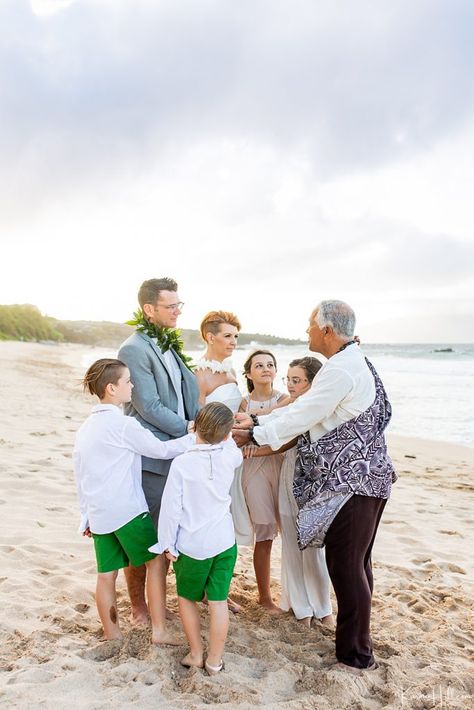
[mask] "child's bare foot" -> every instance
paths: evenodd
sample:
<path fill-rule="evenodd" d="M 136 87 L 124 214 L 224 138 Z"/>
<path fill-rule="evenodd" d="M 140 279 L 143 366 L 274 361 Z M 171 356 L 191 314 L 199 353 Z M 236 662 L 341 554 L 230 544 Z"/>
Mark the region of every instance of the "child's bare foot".
<path fill-rule="evenodd" d="M 183 666 L 188 668 L 193 667 L 203 668 L 204 666 L 203 653 L 195 655 L 190 652 L 180 662 Z"/>
<path fill-rule="evenodd" d="M 243 610 L 242 606 L 237 603 L 229 597 L 228 596 L 227 601 L 228 608 L 233 614 L 241 613 Z"/>
<path fill-rule="evenodd" d="M 118 630 L 117 634 L 105 636 L 103 637 L 105 638 L 101 639 L 102 642 L 109 641 L 119 641 L 123 640 L 123 636 L 121 632 L 119 631 Z"/>
<path fill-rule="evenodd" d="M 322 625 L 327 627 L 333 629 L 335 625 L 334 618 L 332 614 L 329 614 L 321 619 L 321 623 Z"/>
<path fill-rule="evenodd" d="M 312 627 L 311 626 L 311 621 L 312 617 L 306 617 L 297 620 L 300 624 L 308 628 Z"/>
<path fill-rule="evenodd" d="M 259 603 L 269 614 L 274 615 L 276 616 L 285 614 L 286 613 L 271 600 L 267 601 L 260 601 Z"/>
<path fill-rule="evenodd" d="M 206 673 L 210 676 L 215 675 L 224 670 L 225 669 L 225 665 L 223 660 L 221 659 L 219 663 L 215 665 L 210 665 L 207 659 L 204 665 Z"/>
<path fill-rule="evenodd" d="M 183 640 L 175 636 L 171 633 L 165 630 L 158 630 L 154 629 L 152 632 L 152 643 L 155 645 L 167 645 L 178 646 L 182 644 Z"/>

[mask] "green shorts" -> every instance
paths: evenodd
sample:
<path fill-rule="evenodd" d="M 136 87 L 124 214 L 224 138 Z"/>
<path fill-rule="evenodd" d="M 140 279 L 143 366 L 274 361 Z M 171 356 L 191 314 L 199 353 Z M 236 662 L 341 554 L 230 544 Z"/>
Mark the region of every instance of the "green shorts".
<path fill-rule="evenodd" d="M 174 568 L 176 576 L 177 595 L 192 601 L 201 601 L 206 593 L 208 601 L 223 601 L 227 599 L 233 572 L 237 557 L 237 547 L 235 543 L 232 547 L 213 557 L 201 560 L 197 560 L 181 553 L 174 563 Z"/>
<path fill-rule="evenodd" d="M 97 561 L 97 569 L 99 573 L 105 573 L 113 571 L 129 566 L 139 566 L 155 558 L 155 554 L 148 551 L 149 547 L 157 543 L 157 534 L 150 514 L 146 512 L 139 515 L 117 530 L 106 534 L 100 534 L 92 533 Z"/>

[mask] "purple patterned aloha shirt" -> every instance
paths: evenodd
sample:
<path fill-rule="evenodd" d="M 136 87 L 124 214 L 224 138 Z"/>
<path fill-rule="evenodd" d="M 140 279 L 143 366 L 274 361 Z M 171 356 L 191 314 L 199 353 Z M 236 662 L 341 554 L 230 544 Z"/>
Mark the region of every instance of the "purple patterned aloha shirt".
<path fill-rule="evenodd" d="M 369 408 L 354 418 L 342 424 L 315 442 L 310 441 L 309 431 L 298 438 L 293 493 L 299 509 L 297 520 L 297 536 L 300 550 L 310 546 L 322 547 L 328 529 L 342 506 L 355 494 L 385 499 L 389 498 L 392 484 L 397 478 L 392 462 L 387 452 L 384 431 L 391 418 L 391 407 L 381 380 L 371 363 L 366 359 L 367 364 L 374 377 L 376 393 L 374 402 Z"/>

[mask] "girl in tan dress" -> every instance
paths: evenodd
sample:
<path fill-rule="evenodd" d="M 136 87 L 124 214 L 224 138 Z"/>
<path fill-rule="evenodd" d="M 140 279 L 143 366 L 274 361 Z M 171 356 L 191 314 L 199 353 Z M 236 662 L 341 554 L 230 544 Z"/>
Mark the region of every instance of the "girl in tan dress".
<path fill-rule="evenodd" d="M 259 604 L 272 613 L 278 614 L 282 611 L 273 601 L 270 589 L 270 567 L 272 544 L 278 533 L 279 525 L 278 503 L 279 479 L 282 460 L 282 453 L 263 457 L 246 459 L 243 465 L 242 486 L 254 531 L 255 540 L 253 560 L 259 595 Z M 277 371 L 276 360 L 272 353 L 265 350 L 257 350 L 250 355 L 244 364 L 244 373 L 249 393 L 242 399 L 241 410 L 260 415 L 268 414 L 275 408 L 287 405 L 290 397 L 275 390 L 273 386 Z"/>

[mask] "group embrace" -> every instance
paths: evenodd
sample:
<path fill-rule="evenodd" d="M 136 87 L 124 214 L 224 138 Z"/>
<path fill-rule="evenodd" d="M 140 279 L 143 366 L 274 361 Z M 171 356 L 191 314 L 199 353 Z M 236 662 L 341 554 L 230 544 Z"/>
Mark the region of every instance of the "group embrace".
<path fill-rule="evenodd" d="M 135 623 L 152 622 L 152 641 L 156 644 L 179 644 L 166 622 L 166 576 L 170 560 L 174 566 L 181 621 L 189 644 L 189 652 L 181 661 L 183 665 L 204 668 L 210 676 L 221 671 L 230 613 L 242 610 L 232 596 L 231 582 L 239 545 L 251 545 L 260 603 L 271 615 L 291 610 L 297 619 L 309 627 L 313 618 L 333 626 L 330 593 L 331 582 L 337 599 L 336 654 L 339 668 L 356 671 L 376 668 L 370 635 L 372 582 L 371 551 L 380 519 L 395 477 L 383 436 L 392 412 L 380 379 L 354 339 L 355 317 L 351 308 L 342 301 L 322 301 L 311 313 L 307 331 L 310 350 L 328 358 L 324 365 L 312 356 L 291 361 L 286 378 L 287 394 L 273 388 L 278 365 L 272 352 L 259 349 L 249 355 L 243 368 L 248 392 L 241 394 L 231 360 L 241 326 L 235 314 L 215 310 L 205 316 L 200 327 L 206 350 L 203 358 L 191 367 L 175 328 L 182 309 L 175 280 L 166 278 L 144 281 L 138 295 L 140 309 L 135 315 L 136 332 L 123 343 L 116 359 L 100 359 L 87 370 L 83 386 L 101 400 L 77 433 L 74 459 L 81 514 L 80 531 L 94 540 L 98 571 L 96 601 L 106 639 L 121 639 L 115 589 L 117 570 L 124 568 Z M 280 530 L 282 537 L 282 594 L 279 607 L 272 598 L 270 586 L 271 545 Z M 201 640 L 199 602 L 206 601 L 211 616 L 206 654 Z"/>

